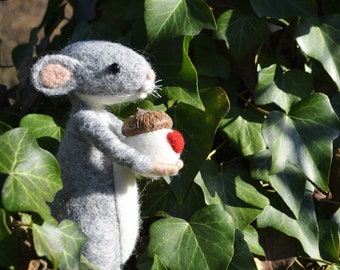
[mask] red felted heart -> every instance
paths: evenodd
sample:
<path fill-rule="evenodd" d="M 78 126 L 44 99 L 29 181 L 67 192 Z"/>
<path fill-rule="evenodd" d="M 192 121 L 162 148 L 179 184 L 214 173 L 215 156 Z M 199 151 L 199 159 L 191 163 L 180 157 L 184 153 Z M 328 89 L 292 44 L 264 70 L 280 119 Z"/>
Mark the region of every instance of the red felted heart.
<path fill-rule="evenodd" d="M 174 151 L 175 152 L 179 154 L 183 152 L 185 142 L 183 137 L 181 133 L 178 131 L 172 131 L 167 134 L 167 139 L 169 143 Z"/>

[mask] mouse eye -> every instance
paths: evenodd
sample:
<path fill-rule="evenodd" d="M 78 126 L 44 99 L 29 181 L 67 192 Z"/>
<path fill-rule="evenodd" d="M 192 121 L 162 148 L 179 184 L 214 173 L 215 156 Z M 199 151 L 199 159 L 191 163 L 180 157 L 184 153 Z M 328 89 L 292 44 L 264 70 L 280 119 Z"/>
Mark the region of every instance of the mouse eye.
<path fill-rule="evenodd" d="M 109 69 L 112 74 L 116 74 L 120 72 L 120 65 L 116 63 L 114 63 L 110 65 L 109 68 Z"/>

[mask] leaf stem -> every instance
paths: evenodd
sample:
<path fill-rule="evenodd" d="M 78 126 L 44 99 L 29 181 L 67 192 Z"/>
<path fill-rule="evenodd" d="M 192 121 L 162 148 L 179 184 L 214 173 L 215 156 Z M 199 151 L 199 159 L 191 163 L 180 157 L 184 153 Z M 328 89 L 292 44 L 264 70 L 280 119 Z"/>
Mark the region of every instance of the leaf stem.
<path fill-rule="evenodd" d="M 301 262 L 300 262 L 296 257 L 295 262 L 301 269 L 306 270 L 307 270 Z"/>
<path fill-rule="evenodd" d="M 239 98 L 246 102 L 247 105 L 249 105 L 256 110 L 261 113 L 265 115 L 269 115 L 270 112 L 259 107 L 254 104 L 250 101 L 248 100 L 238 93 L 236 93 Z"/>
<path fill-rule="evenodd" d="M 227 165 L 232 163 L 238 160 L 240 160 L 245 157 L 242 156 L 240 155 L 238 156 L 236 156 L 236 157 L 226 161 L 227 162 L 223 162 L 222 166 L 224 167 L 227 166 Z"/>
<path fill-rule="evenodd" d="M 225 141 L 223 142 L 210 152 L 207 157 L 207 160 L 211 160 L 211 158 L 221 147 L 222 149 L 222 146 L 226 143 Z"/>

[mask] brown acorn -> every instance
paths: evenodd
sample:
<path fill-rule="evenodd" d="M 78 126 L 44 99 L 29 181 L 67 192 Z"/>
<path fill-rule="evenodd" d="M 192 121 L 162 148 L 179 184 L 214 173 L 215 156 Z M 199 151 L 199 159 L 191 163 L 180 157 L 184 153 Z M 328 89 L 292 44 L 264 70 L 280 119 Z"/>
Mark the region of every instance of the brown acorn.
<path fill-rule="evenodd" d="M 164 112 L 159 110 L 155 111 L 144 110 L 137 107 L 137 112 L 133 115 L 127 118 L 124 123 L 122 127 L 122 134 L 127 137 L 134 136 L 140 134 L 158 130 L 163 129 L 171 129 L 173 125 L 173 122 L 169 115 Z"/>

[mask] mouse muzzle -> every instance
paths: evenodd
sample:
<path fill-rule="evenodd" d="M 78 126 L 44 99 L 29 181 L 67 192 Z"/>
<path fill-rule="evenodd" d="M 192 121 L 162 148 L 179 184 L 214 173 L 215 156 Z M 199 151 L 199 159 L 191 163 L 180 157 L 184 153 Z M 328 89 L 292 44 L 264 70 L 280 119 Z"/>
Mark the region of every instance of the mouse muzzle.
<path fill-rule="evenodd" d="M 139 98 L 143 99 L 147 97 L 148 94 L 152 93 L 155 89 L 156 87 L 155 82 L 156 76 L 155 72 L 151 69 L 147 72 L 146 77 L 146 79 L 144 83 L 140 89 L 139 94 Z"/>

